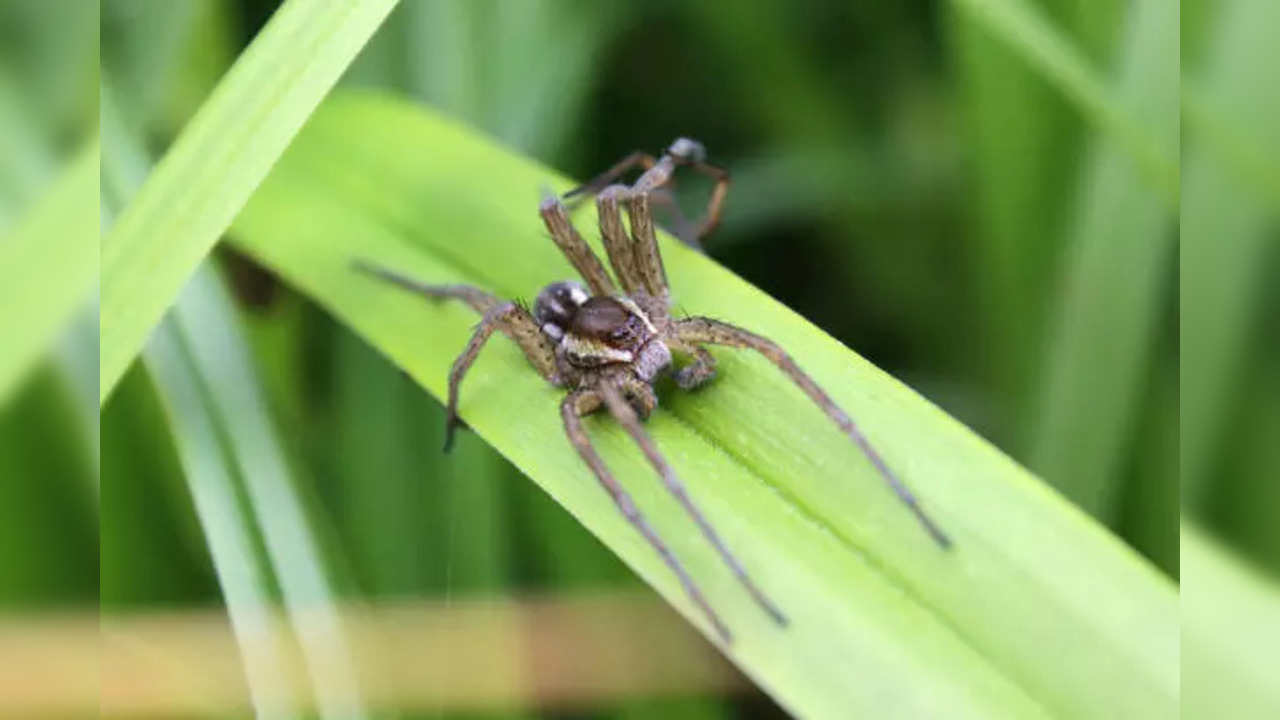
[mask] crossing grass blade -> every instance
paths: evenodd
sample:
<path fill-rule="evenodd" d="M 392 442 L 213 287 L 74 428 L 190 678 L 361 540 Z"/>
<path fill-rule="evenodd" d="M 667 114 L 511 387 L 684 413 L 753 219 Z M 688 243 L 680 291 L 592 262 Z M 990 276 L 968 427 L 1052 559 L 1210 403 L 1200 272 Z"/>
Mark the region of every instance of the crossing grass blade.
<path fill-rule="evenodd" d="M 395 0 L 342 0 L 324 3 L 287 1 L 233 66 L 181 134 L 133 201 L 124 209 L 102 248 L 100 401 L 104 401 L 183 286 L 305 120 L 395 4 Z"/>
<path fill-rule="evenodd" d="M 96 140 L 85 145 L 28 212 L 0 240 L 0 337 L 0 407 L 67 328 L 77 309 L 91 301 L 98 265 L 99 224 L 98 179 L 99 146 Z"/>
<path fill-rule="evenodd" d="M 954 553 L 939 550 L 885 488 L 872 467 L 804 396 L 762 359 L 724 351 L 720 380 L 698 394 L 667 394 L 648 428 L 724 536 L 794 620 L 781 630 L 761 614 L 668 499 L 642 458 L 613 423 L 593 417 L 587 425 L 611 465 L 738 634 L 729 656 L 783 705 L 800 716 L 1097 717 L 1169 716 L 1178 704 L 1178 595 L 1167 579 L 1031 475 L 954 420 L 808 323 L 711 261 L 663 238 L 678 310 L 740 322 L 784 344 L 856 419 L 957 540 Z M 431 282 L 477 282 L 507 297 L 531 297 L 547 281 L 570 276 L 569 266 L 544 236 L 535 211 L 541 185 L 569 188 L 573 183 L 421 108 L 373 94 L 355 93 L 327 101 L 234 223 L 232 241 L 362 335 L 438 398 L 444 391 L 448 367 L 477 319 L 463 307 L 434 304 L 350 271 L 352 258 L 369 259 Z M 468 378 L 460 411 L 470 426 L 556 499 L 702 629 L 707 630 L 662 565 L 612 505 L 565 440 L 556 415 L 561 392 L 541 382 L 511 345 L 495 341 Z"/>

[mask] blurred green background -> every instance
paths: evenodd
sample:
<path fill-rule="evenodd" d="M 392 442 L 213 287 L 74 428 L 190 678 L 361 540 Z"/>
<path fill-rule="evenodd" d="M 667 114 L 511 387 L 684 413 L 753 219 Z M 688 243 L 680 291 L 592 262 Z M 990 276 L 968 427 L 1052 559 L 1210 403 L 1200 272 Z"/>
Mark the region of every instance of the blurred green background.
<path fill-rule="evenodd" d="M 1276 49 L 1246 41 L 1262 1 L 1183 2 L 1181 27 L 1145 1 L 1050 0 L 1028 3 L 1137 124 L 1126 143 L 1042 61 L 1057 51 L 1031 32 L 1021 48 L 980 19 L 987 3 L 873 0 L 581 2 L 540 0 L 405 0 L 342 80 L 415 97 L 556 168 L 585 179 L 635 148 L 656 153 L 678 135 L 697 137 L 734 176 L 723 227 L 705 243 L 708 253 L 943 407 L 1032 469 L 1173 576 L 1178 574 L 1179 503 L 1258 567 L 1280 571 L 1280 370 L 1276 165 L 1250 173 L 1249 156 L 1273 152 Z M 96 595 L 105 615 L 216 607 L 221 602 L 217 567 L 243 539 L 271 594 L 289 599 L 288 563 L 328 578 L 320 595 L 380 603 L 443 598 L 522 597 L 621 587 L 644 592 L 626 569 L 548 498 L 475 437 L 464 435 L 452 455 L 442 455 L 442 407 L 354 335 L 249 262 L 220 248 L 202 294 L 216 311 L 190 314 L 177 362 L 154 343 L 115 392 L 99 419 L 85 407 L 75 368 L 85 351 L 69 341 L 0 415 L 0 604 L 9 609 L 88 608 Z M 107 0 L 101 7 L 101 66 L 80 48 L 96 46 L 91 3 L 3 3 L 3 230 L 47 181 L 72 137 L 92 132 L 95 82 L 101 83 L 103 141 L 130 148 L 103 166 L 104 223 L 127 198 L 129 181 L 106 177 L 146 170 L 277 5 L 257 0 Z M 709 691 L 676 698 L 627 698 L 574 712 L 580 717 L 776 717 L 763 695 Z M 272 486 L 236 463 L 239 440 L 217 388 L 232 382 L 275 435 L 281 464 Z M 245 379 L 214 378 L 193 337 L 227 331 L 243 346 Z M 706 185 L 681 183 L 688 208 L 704 201 Z M 308 521 L 274 530 L 293 511 Z M 502 716 L 546 715 L 530 707 Z"/>

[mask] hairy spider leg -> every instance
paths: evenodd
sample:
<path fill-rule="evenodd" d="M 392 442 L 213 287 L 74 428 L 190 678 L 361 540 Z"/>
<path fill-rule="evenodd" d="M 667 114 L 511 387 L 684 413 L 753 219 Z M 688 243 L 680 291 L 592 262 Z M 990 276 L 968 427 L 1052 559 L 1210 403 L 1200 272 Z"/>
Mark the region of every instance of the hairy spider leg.
<path fill-rule="evenodd" d="M 756 602 L 777 624 L 787 626 L 787 619 L 751 578 L 744 567 L 726 545 L 687 492 L 684 486 L 643 427 L 636 413 L 617 386 L 607 380 L 599 384 L 599 393 L 609 411 L 628 433 L 660 476 L 667 490 L 695 522 L 707 540 Z M 648 385 L 636 381 L 635 385 L 642 385 L 645 391 L 652 392 Z"/>
<path fill-rule="evenodd" d="M 653 168 L 659 162 L 655 157 L 641 151 L 635 151 L 584 184 L 567 192 L 563 197 L 567 200 L 580 195 L 587 196 L 597 194 L 604 188 L 614 183 L 624 174 L 636 166 L 640 166 L 648 170 Z"/>
<path fill-rule="evenodd" d="M 683 166 L 711 178 L 714 184 L 704 215 L 699 221 L 687 221 L 671 199 L 670 205 L 676 215 L 678 224 L 682 226 L 676 234 L 687 243 L 697 247 L 699 242 L 718 227 L 721 220 L 724 199 L 731 179 L 727 169 L 699 160 L 667 154 L 656 164 L 644 173 L 631 188 L 637 193 L 656 191 L 671 184 L 675 166 Z"/>
<path fill-rule="evenodd" d="M 670 147 L 659 159 L 638 150 L 627 156 L 599 175 L 582 185 L 566 193 L 563 197 L 567 199 L 599 193 L 631 169 L 640 166 L 646 170 L 631 188 L 653 193 L 655 203 L 662 205 L 672 214 L 674 221 L 673 233 L 687 245 L 700 250 L 700 240 L 713 231 L 721 221 L 722 208 L 730 180 L 727 169 L 704 161 L 679 154 L 672 154 Z M 701 219 L 691 220 L 686 217 L 671 194 L 660 190 L 674 185 L 674 173 L 681 165 L 713 179 L 714 185 L 705 213 Z"/>
<path fill-rule="evenodd" d="M 732 641 L 732 636 L 727 627 L 711 607 L 707 600 L 684 567 L 644 517 L 630 496 L 612 475 L 592 445 L 579 417 L 594 410 L 601 402 L 601 396 L 591 389 L 573 391 L 561 404 L 561 415 L 568 438 L 580 456 L 587 464 L 629 523 L 638 530 L 678 579 L 689 597 L 700 609 L 726 644 Z"/>
<path fill-rule="evenodd" d="M 358 259 L 352 262 L 353 268 L 377 278 L 384 280 L 416 293 L 435 299 L 460 299 L 477 312 L 483 314 L 502 303 L 501 298 L 477 287 L 463 284 L 440 285 L 424 283 L 418 280 L 370 262 Z"/>
<path fill-rule="evenodd" d="M 619 199 L 626 200 L 630 195 L 629 189 L 622 185 L 611 185 L 600 192 L 596 199 L 600 232 L 610 263 L 626 295 L 634 295 L 638 292 L 646 290 L 645 279 L 633 250 L 633 241 L 623 224 L 619 207 Z"/>
<path fill-rule="evenodd" d="M 666 300 L 670 296 L 668 282 L 658 244 L 651 209 L 649 191 L 637 191 L 633 189 L 627 207 L 633 241 L 632 247 L 635 260 L 643 279 L 645 288 L 650 296 Z"/>
<path fill-rule="evenodd" d="M 617 293 L 616 287 L 599 259 L 587 244 L 571 222 L 566 209 L 559 199 L 553 196 L 544 199 L 540 206 L 539 212 L 554 242 L 587 284 L 592 294 L 596 296 L 611 296 Z"/>
<path fill-rule="evenodd" d="M 924 528 L 941 547 L 948 548 L 952 544 L 950 539 L 924 510 L 918 498 L 892 470 L 852 420 L 809 375 L 805 373 L 783 349 L 772 341 L 741 328 L 708 318 L 695 317 L 680 320 L 675 323 L 675 332 L 682 345 L 713 344 L 754 350 L 767 358 L 807 394 L 813 402 L 819 406 L 862 451 L 902 502 L 911 510 Z"/>
<path fill-rule="evenodd" d="M 459 420 L 457 410 L 460 386 L 462 381 L 484 345 L 496 330 L 500 330 L 517 343 L 529 361 L 546 380 L 559 385 L 556 369 L 554 350 L 550 342 L 541 331 L 535 318 L 524 308 L 512 302 L 505 302 L 490 309 L 477 326 L 465 349 L 456 359 L 451 369 L 449 380 L 444 450 L 448 452 L 452 446 Z"/>

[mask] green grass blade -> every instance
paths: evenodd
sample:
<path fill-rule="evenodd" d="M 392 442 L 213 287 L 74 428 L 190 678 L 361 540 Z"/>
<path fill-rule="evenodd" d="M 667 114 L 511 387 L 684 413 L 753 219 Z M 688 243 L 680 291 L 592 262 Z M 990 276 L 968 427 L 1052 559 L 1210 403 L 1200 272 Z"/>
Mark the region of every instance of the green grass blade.
<path fill-rule="evenodd" d="M 1280 94 L 1258 91 L 1272 83 L 1269 71 L 1280 59 L 1273 29 L 1280 20 L 1280 7 L 1274 3 L 1230 2 L 1221 4 L 1216 33 L 1207 43 L 1204 73 L 1189 109 L 1188 169 L 1181 215 L 1182 248 L 1180 268 L 1182 395 L 1180 446 L 1183 508 L 1194 515 L 1204 500 L 1213 468 L 1212 456 L 1231 408 L 1229 400 L 1243 369 L 1248 336 L 1265 282 L 1266 254 L 1280 216 L 1280 176 L 1272 159 L 1280 158 L 1280 146 L 1273 131 L 1280 119 Z M 1250 160 L 1261 162 L 1262 174 L 1250 172 Z M 1227 123 L 1204 120 L 1208 117 L 1231 120 Z M 1241 154 L 1231 148 L 1250 148 Z"/>
<path fill-rule="evenodd" d="M 243 481 L 243 487 L 280 586 L 288 618 L 301 645 L 307 669 L 323 718 L 362 718 L 361 695 L 355 683 L 352 655 L 339 615 L 337 601 L 318 540 L 309 525 L 300 497 L 294 488 L 278 435 L 268 414 L 230 300 L 211 270 L 195 274 L 172 313 L 176 328 L 191 353 L 193 368 L 207 382 L 212 407 L 220 422 L 231 457 Z"/>
<path fill-rule="evenodd" d="M 1181 534 L 1183 671 L 1187 694 L 1182 716 L 1191 720 L 1214 718 L 1272 718 L 1280 716 L 1280 687 L 1275 683 L 1274 654 L 1280 643 L 1280 589 L 1273 580 L 1244 565 L 1191 525 L 1184 523 Z"/>
<path fill-rule="evenodd" d="M 307 522 L 300 499 L 294 490 L 278 434 L 271 422 L 231 303 L 212 269 L 204 268 L 193 274 L 144 356 L 176 426 L 188 421 L 198 436 L 189 447 L 179 443 L 193 496 L 200 492 L 195 482 L 213 482 L 219 497 L 243 495 L 251 514 L 227 507 L 227 501 L 196 508 L 207 536 L 231 514 L 236 525 L 252 524 L 261 535 L 265 550 L 266 576 L 276 580 L 323 718 L 365 718 L 365 714 L 337 604 L 318 543 Z M 149 167 L 139 144 L 108 103 L 103 105 L 105 125 L 113 129 L 106 157 L 112 204 L 119 206 L 144 183 Z M 255 612 L 265 588 L 257 587 L 255 596 L 225 597 L 230 612 Z M 219 579 L 226 593 L 227 574 L 238 569 L 218 567 Z M 277 702 L 274 689 L 267 706 L 254 706 L 263 713 Z M 228 542 L 230 530 L 222 529 L 223 538 L 208 541 Z M 195 407 L 192 392 L 202 398 L 203 406 Z M 244 655 L 259 650 L 241 645 Z M 249 603 L 232 611 L 231 602 Z M 191 475 L 192 468 L 209 476 Z M 254 578 L 253 584 L 260 586 L 266 581 Z"/>
<path fill-rule="evenodd" d="M 1060 89 L 1090 123 L 1100 131 L 1112 137 L 1118 148 L 1129 156 L 1147 183 L 1160 192 L 1169 204 L 1176 205 L 1179 193 L 1178 154 L 1164 146 L 1163 138 L 1148 138 L 1148 122 L 1134 115 L 1120 96 L 1108 89 L 1083 53 L 1075 47 L 1044 17 L 1034 4 L 1017 0 L 952 0 L 957 9 L 1004 42 L 1030 65 Z M 1176 57 L 1171 68 L 1178 68 Z"/>
<path fill-rule="evenodd" d="M 178 292 L 308 116 L 394 5 L 396 0 L 344 0 L 320 4 L 293 0 L 285 4 L 246 50 L 184 130 L 131 204 L 122 212 L 102 250 L 101 367 L 100 400 L 105 399 Z"/>
<path fill-rule="evenodd" d="M 97 276 L 100 220 L 98 178 L 99 147 L 96 140 L 85 145 L 28 212 L 0 239 L 0 315 L 0 408 L 33 367 L 46 354 L 71 321 L 76 310 L 92 299 L 92 292 Z"/>
<path fill-rule="evenodd" d="M 967 429 L 794 314 L 702 256 L 663 240 L 678 309 L 742 322 L 782 342 L 857 420 L 958 540 L 954 553 L 932 545 L 853 446 L 784 378 L 758 358 L 723 351 L 720 381 L 698 395 L 671 394 L 647 426 L 730 544 L 795 620 L 787 631 L 774 627 L 748 599 L 665 495 L 643 459 L 614 424 L 595 417 L 587 423 L 606 458 L 739 635 L 729 655 L 788 708 L 801 716 L 1096 717 L 1169 716 L 1178 705 L 1177 595 L 1169 582 L 1115 539 Z M 504 295 L 530 298 L 544 283 L 571 274 L 537 223 L 538 186 L 571 183 L 417 107 L 358 93 L 332 100 L 321 109 L 239 217 L 233 232 L 237 244 L 349 324 L 439 398 L 452 360 L 477 319 L 462 307 L 434 305 L 351 272 L 352 257 L 370 258 L 429 281 L 475 281 Z M 569 447 L 558 422 L 558 391 L 542 382 L 508 343 L 494 343 L 469 378 L 461 410 L 470 425 L 553 496 L 701 628 L 703 622 L 655 557 L 626 523 Z"/>
<path fill-rule="evenodd" d="M 165 321 L 156 331 L 145 354 L 147 366 L 167 410 L 183 470 L 210 553 L 239 650 L 255 711 L 262 718 L 292 717 L 286 679 L 280 671 L 286 666 L 274 623 L 268 571 L 260 565 L 250 527 L 237 498 L 235 470 L 228 461 L 217 430 L 218 423 L 184 344 L 172 321 Z"/>
<path fill-rule="evenodd" d="M 1113 520 L 1127 442 L 1138 418 L 1147 371 L 1165 307 L 1163 301 L 1174 250 L 1175 208 L 1159 190 L 1147 184 L 1141 170 L 1115 137 L 1097 135 L 1077 195 L 1080 204 L 1067 247 L 1054 315 L 1049 321 L 1047 351 L 1035 431 L 1028 464 L 1086 510 L 1105 521 Z M 1163 0 L 1143 0 L 1132 4 L 1119 63 L 1116 91 L 1130 115 L 1141 119 L 1161 153 L 1176 156 L 1179 145 L 1178 7 Z"/>

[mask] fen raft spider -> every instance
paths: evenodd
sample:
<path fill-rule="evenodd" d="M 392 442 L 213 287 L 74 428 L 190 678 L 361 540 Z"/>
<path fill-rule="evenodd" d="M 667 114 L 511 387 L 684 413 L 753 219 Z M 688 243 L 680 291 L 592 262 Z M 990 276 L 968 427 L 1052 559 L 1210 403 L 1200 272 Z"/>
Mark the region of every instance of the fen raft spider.
<path fill-rule="evenodd" d="M 676 167 L 686 166 L 712 176 L 716 183 L 705 217 L 685 241 L 691 244 L 715 227 L 728 182 L 727 172 L 706 162 L 701 144 L 681 137 L 658 160 L 636 152 L 597 178 L 565 196 L 595 195 L 601 235 L 617 284 L 571 222 L 565 205 L 554 196 L 542 201 L 539 213 L 553 240 L 587 285 L 571 281 L 552 282 L 538 294 L 532 310 L 469 285 L 430 285 L 364 261 L 354 261 L 355 268 L 433 299 L 460 299 L 484 317 L 452 367 L 448 387 L 446 451 L 458 424 L 459 386 L 487 340 L 497 331 L 510 337 L 544 379 L 568 391 L 559 409 L 570 442 L 627 519 L 653 547 L 726 644 L 732 635 L 693 579 L 650 524 L 592 446 L 580 418 L 604 406 L 634 440 L 665 485 L 754 600 L 778 625 L 787 625 L 786 615 L 760 589 L 699 509 L 641 424 L 659 404 L 653 386 L 658 377 L 671 372 L 679 388 L 692 391 L 713 379 L 717 362 L 705 346 L 718 345 L 755 350 L 781 370 L 852 440 L 940 547 L 952 543 L 843 410 L 782 348 L 769 339 L 724 322 L 706 317 L 673 318 L 667 280 L 656 238 L 651 202 L 660 194 L 670 201 L 668 190 Z M 646 170 L 632 186 L 615 183 L 621 175 L 638 164 Z M 686 355 L 691 362 L 675 370 L 672 354 Z M 622 218 L 624 208 L 629 218 L 629 231 Z"/>

